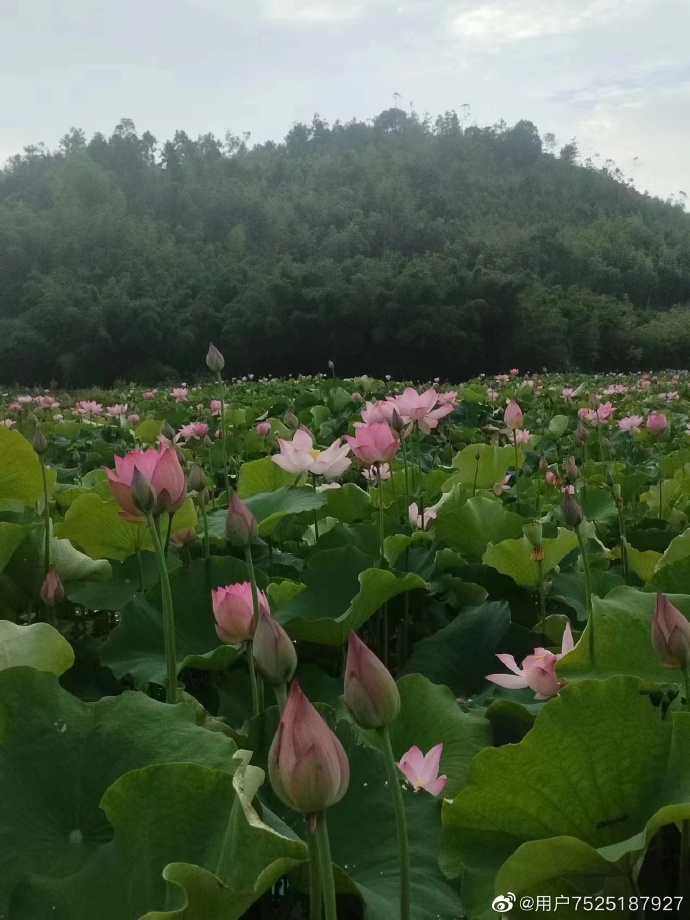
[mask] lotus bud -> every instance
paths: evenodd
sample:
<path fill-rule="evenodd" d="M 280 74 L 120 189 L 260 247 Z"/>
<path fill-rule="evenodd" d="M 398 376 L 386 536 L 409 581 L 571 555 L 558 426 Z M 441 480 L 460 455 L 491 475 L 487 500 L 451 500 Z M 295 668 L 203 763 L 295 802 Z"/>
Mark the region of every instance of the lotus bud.
<path fill-rule="evenodd" d="M 405 424 L 402 418 L 395 407 L 392 412 L 390 424 L 391 429 L 397 434 L 401 435 L 405 428 Z"/>
<path fill-rule="evenodd" d="M 63 585 L 59 575 L 55 569 L 51 567 L 44 580 L 40 590 L 40 594 L 41 598 L 45 604 L 52 607 L 64 600 L 65 594 Z"/>
<path fill-rule="evenodd" d="M 352 630 L 349 635 L 347 656 L 344 681 L 344 698 L 345 704 L 353 719 L 360 727 L 367 729 L 377 729 L 389 725 L 398 714 L 400 707 L 400 698 L 397 686 L 391 674 L 379 659 Z"/>
<path fill-rule="evenodd" d="M 655 651 L 662 660 L 662 666 L 670 668 L 687 669 L 690 663 L 690 622 L 683 615 L 668 599 L 663 593 L 659 592 L 657 596 L 652 629 L 652 643 Z"/>
<path fill-rule="evenodd" d="M 164 437 L 168 440 L 172 442 L 175 436 L 175 430 L 166 422 L 161 432 Z"/>
<path fill-rule="evenodd" d="M 223 355 L 213 343 L 210 343 L 208 352 L 206 358 L 206 364 L 211 371 L 218 374 L 222 371 L 225 365 L 225 361 Z"/>
<path fill-rule="evenodd" d="M 252 654 L 256 668 L 266 682 L 273 687 L 286 684 L 293 678 L 297 665 L 297 657 L 294 645 L 281 625 L 267 612 L 265 608 L 261 606 L 259 620 L 252 645 Z"/>
<path fill-rule="evenodd" d="M 268 758 L 268 773 L 275 794 L 289 807 L 308 815 L 321 813 L 341 800 L 349 786 L 349 764 L 343 746 L 302 691 L 296 681 L 291 688 L 278 730 L 270 747 Z"/>
<path fill-rule="evenodd" d="M 333 361 L 330 358 L 328 361 L 328 366 L 329 370 L 333 371 L 335 366 Z"/>
<path fill-rule="evenodd" d="M 564 464 L 564 472 L 568 482 L 573 483 L 577 480 L 579 473 L 574 457 L 567 458 Z"/>
<path fill-rule="evenodd" d="M 40 428 L 37 428 L 33 436 L 32 445 L 35 452 L 41 457 L 46 451 L 48 447 L 47 439 Z"/>
<path fill-rule="evenodd" d="M 297 430 L 300 426 L 299 420 L 291 410 L 287 410 L 285 414 L 285 420 L 287 425 Z"/>
<path fill-rule="evenodd" d="M 135 466 L 133 471 L 130 488 L 130 494 L 132 502 L 136 509 L 145 514 L 152 513 L 155 509 L 158 497 L 154 488 L 151 483 L 141 471 Z"/>
<path fill-rule="evenodd" d="M 590 394 L 589 398 L 589 402 L 590 408 L 594 410 L 598 410 L 601 406 L 601 402 L 598 397 L 594 394 Z"/>
<path fill-rule="evenodd" d="M 658 412 L 653 412 L 647 417 L 646 426 L 649 431 L 654 434 L 660 434 L 664 432 L 668 425 L 668 421 L 664 413 Z"/>
<path fill-rule="evenodd" d="M 255 431 L 259 436 L 264 437 L 268 436 L 271 432 L 271 423 L 268 421 L 263 421 L 258 423 L 255 427 Z"/>
<path fill-rule="evenodd" d="M 199 465 L 195 463 L 192 463 L 187 478 L 188 491 L 200 493 L 206 488 L 207 480 L 206 475 Z"/>
<path fill-rule="evenodd" d="M 576 444 L 581 445 L 588 439 L 589 435 L 589 431 L 585 427 L 581 420 L 577 424 L 575 435 Z"/>
<path fill-rule="evenodd" d="M 183 528 L 173 533 L 170 540 L 171 544 L 177 548 L 181 548 L 185 546 L 192 545 L 197 542 L 198 538 L 196 531 L 192 528 Z"/>
<path fill-rule="evenodd" d="M 575 498 L 570 493 L 566 491 L 563 496 L 562 509 L 562 514 L 564 522 L 570 527 L 577 530 L 583 521 L 584 517 L 583 510 Z"/>
<path fill-rule="evenodd" d="M 230 503 L 226 517 L 225 532 L 229 543 L 232 547 L 241 548 L 247 547 L 258 536 L 258 525 L 256 519 L 244 502 L 240 500 L 235 491 L 232 491 L 230 499 Z"/>
<path fill-rule="evenodd" d="M 523 424 L 523 416 L 522 411 L 518 403 L 513 399 L 511 399 L 504 412 L 504 420 L 506 427 L 511 431 L 522 428 Z"/>
<path fill-rule="evenodd" d="M 542 546 L 543 530 L 541 522 L 533 522 L 523 526 L 522 530 L 524 535 L 532 547 Z"/>
<path fill-rule="evenodd" d="M 545 474 L 548 470 L 549 466 L 548 462 L 545 457 L 542 456 L 539 461 L 539 471 Z"/>

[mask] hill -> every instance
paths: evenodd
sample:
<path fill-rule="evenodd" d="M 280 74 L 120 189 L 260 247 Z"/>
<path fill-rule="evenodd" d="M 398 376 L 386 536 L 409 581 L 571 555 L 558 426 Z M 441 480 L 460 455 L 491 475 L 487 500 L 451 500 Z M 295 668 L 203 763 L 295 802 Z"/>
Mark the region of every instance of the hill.
<path fill-rule="evenodd" d="M 39 145 L 12 159 L 0 174 L 0 364 L 4 381 L 107 384 L 120 377 L 144 380 L 193 375 L 211 339 L 225 352 L 231 373 L 281 374 L 324 370 L 330 357 L 341 375 L 365 372 L 403 376 L 463 378 L 516 365 L 524 369 L 627 370 L 643 365 L 687 367 L 690 355 L 690 218 L 681 207 L 638 193 L 612 165 L 579 164 L 575 143 L 549 153 L 532 123 L 463 128 L 454 111 L 432 120 L 393 108 L 367 122 L 295 124 L 283 142 L 249 146 L 248 138 L 203 136 L 194 141 L 181 131 L 163 145 L 124 119 L 109 138 L 72 129 L 53 152 Z"/>

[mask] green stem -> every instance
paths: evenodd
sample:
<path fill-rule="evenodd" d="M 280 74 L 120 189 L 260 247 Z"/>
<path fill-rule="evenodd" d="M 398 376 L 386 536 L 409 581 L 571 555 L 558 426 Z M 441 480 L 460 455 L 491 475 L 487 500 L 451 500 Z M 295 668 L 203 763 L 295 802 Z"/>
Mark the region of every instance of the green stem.
<path fill-rule="evenodd" d="M 415 430 L 417 453 L 417 459 L 419 474 L 419 491 L 420 513 L 423 521 L 424 517 L 424 502 L 423 481 L 422 458 L 420 433 L 419 426 L 415 425 Z"/>
<path fill-rule="evenodd" d="M 659 472 L 659 518 L 662 518 L 663 502 L 663 477 L 662 473 L 661 464 L 663 458 L 663 454 L 661 445 L 661 441 L 659 441 L 659 458 L 658 462 Z"/>
<path fill-rule="evenodd" d="M 225 484 L 227 494 L 228 502 L 230 498 L 230 491 L 229 472 L 226 441 L 225 420 L 224 386 L 220 370 L 217 375 L 217 379 L 219 387 L 219 394 L 221 406 L 221 423 L 220 427 Z"/>
<path fill-rule="evenodd" d="M 311 827 L 312 816 L 305 816 L 305 821 L 306 835 L 309 853 L 310 906 L 309 909 L 309 920 L 321 920 L 322 916 L 322 902 L 323 894 L 322 889 L 318 847 L 315 835 Z"/>
<path fill-rule="evenodd" d="M 400 442 L 402 451 L 404 471 L 405 507 L 403 517 L 403 523 L 407 523 L 409 504 L 409 477 L 406 444 L 405 439 L 401 438 Z"/>
<path fill-rule="evenodd" d="M 318 518 L 317 509 L 314 509 L 313 514 L 314 520 L 315 542 L 318 542 L 319 537 L 319 533 Z M 316 475 L 312 473 L 312 481 L 315 493 L 317 489 L 317 482 Z"/>
<path fill-rule="evenodd" d="M 281 716 L 285 708 L 287 700 L 287 689 L 285 684 L 279 684 L 274 686 L 274 692 Z"/>
<path fill-rule="evenodd" d="M 589 627 L 589 638 L 590 656 L 594 661 L 594 633 L 591 582 L 591 577 L 585 542 L 580 531 L 579 527 L 575 528 L 582 560 L 585 584 L 585 588 L 587 616 Z"/>
<path fill-rule="evenodd" d="M 481 456 L 478 452 L 475 458 L 475 471 L 473 483 L 472 497 L 475 497 L 476 493 L 477 484 L 479 468 L 480 458 Z"/>
<path fill-rule="evenodd" d="M 208 562 L 210 558 L 210 547 L 208 523 L 205 503 L 201 497 L 199 499 L 199 506 L 201 510 L 204 532 L 204 559 Z"/>
<path fill-rule="evenodd" d="M 544 568 L 543 560 L 539 559 L 537 562 L 537 566 L 539 583 L 539 596 L 540 612 L 541 630 L 544 635 L 545 633 L 546 608 L 545 601 Z"/>
<path fill-rule="evenodd" d="M 166 538 L 164 548 L 164 555 L 167 560 L 167 556 L 172 532 L 173 519 L 174 515 L 169 512 L 168 518 Z"/>
<path fill-rule="evenodd" d="M 315 825 L 314 834 L 316 841 L 321 872 L 321 876 L 325 914 L 325 920 L 337 920 L 337 912 L 335 888 L 332 863 L 325 811 L 314 816 Z"/>
<path fill-rule="evenodd" d="M 153 543 L 161 581 L 163 616 L 163 624 L 166 665 L 166 703 L 177 703 L 177 668 L 173 601 L 168 572 L 164 553 L 160 538 L 158 522 L 150 512 L 146 516 Z"/>
<path fill-rule="evenodd" d="M 44 500 L 44 508 L 43 510 L 44 518 L 45 540 L 44 545 L 44 576 L 47 576 L 50 570 L 51 560 L 50 547 L 51 527 L 51 523 L 49 499 L 47 479 L 45 464 L 42 456 L 39 455 L 43 486 Z"/>
<path fill-rule="evenodd" d="M 519 482 L 518 459 L 517 429 L 513 429 L 514 452 L 515 462 L 515 477 L 516 505 L 518 512 L 520 508 L 520 493 Z"/>
<path fill-rule="evenodd" d="M 136 554 L 137 556 L 138 571 L 139 585 L 139 592 L 143 592 L 143 585 L 144 581 L 143 574 L 143 570 L 141 552 L 139 549 Z"/>
<path fill-rule="evenodd" d="M 245 559 L 249 573 L 249 577 L 251 588 L 253 607 L 253 613 L 254 633 L 258 626 L 260 613 L 259 608 L 258 592 L 256 578 L 250 546 L 245 546 Z M 261 709 L 261 689 L 259 685 L 259 680 L 254 673 L 253 681 L 256 681 L 256 696 L 254 700 L 254 715 L 258 715 Z M 253 657 L 250 653 L 250 677 L 254 670 Z"/>
<path fill-rule="evenodd" d="M 384 539 L 385 535 L 384 518 L 383 492 L 380 475 L 380 463 L 375 463 L 376 479 L 378 486 L 379 516 L 379 540 L 380 558 L 379 565 L 381 568 L 385 567 Z"/>
<path fill-rule="evenodd" d="M 258 715 L 261 711 L 259 695 L 258 682 L 253 656 L 252 642 L 247 642 L 247 648 L 248 666 L 249 670 L 252 696 L 252 712 L 254 716 Z"/>
<path fill-rule="evenodd" d="M 397 767 L 395 760 L 387 726 L 377 730 L 382 743 L 389 787 L 392 795 L 396 818 L 400 874 L 400 920 L 410 920 L 411 914 L 410 885 L 410 862 L 409 845 L 403 796 Z"/>

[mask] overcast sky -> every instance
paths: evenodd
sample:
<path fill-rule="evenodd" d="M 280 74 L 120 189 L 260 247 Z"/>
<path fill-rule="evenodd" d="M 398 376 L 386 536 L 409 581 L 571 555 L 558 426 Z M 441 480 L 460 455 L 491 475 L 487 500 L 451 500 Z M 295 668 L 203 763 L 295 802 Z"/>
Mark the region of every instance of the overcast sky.
<path fill-rule="evenodd" d="M 139 132 L 149 129 L 161 142 L 181 128 L 191 135 L 251 132 L 253 141 L 281 140 L 294 121 L 310 121 L 316 111 L 327 121 L 369 118 L 393 104 L 393 93 L 400 93 L 400 106 L 435 114 L 470 104 L 470 121 L 481 125 L 530 118 L 542 133 L 554 132 L 561 144 L 577 136 L 582 153 L 613 159 L 641 189 L 666 197 L 690 188 L 687 172 L 690 107 L 690 0 L 107 0 L 0 0 L 0 161 L 41 139 L 52 148 L 71 126 L 109 134 L 122 117 L 133 119 Z"/>

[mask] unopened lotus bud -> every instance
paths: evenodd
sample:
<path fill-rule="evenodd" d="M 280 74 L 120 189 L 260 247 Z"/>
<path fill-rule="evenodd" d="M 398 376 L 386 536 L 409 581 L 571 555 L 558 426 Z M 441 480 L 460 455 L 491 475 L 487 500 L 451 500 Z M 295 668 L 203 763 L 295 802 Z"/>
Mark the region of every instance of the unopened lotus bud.
<path fill-rule="evenodd" d="M 504 421 L 507 428 L 512 431 L 523 427 L 523 413 L 518 403 L 513 399 L 511 399 L 504 412 Z"/>
<path fill-rule="evenodd" d="M 298 429 L 300 425 L 299 421 L 295 414 L 291 410 L 287 410 L 285 414 L 285 420 L 287 425 L 295 429 Z"/>
<path fill-rule="evenodd" d="M 161 432 L 164 437 L 170 441 L 173 441 L 175 434 L 175 430 L 166 422 Z"/>
<path fill-rule="evenodd" d="M 259 621 L 254 636 L 252 647 L 252 654 L 256 668 L 266 683 L 272 686 L 277 686 L 289 683 L 293 676 L 297 666 L 297 657 L 294 645 L 283 628 L 265 609 L 261 606 Z"/>
<path fill-rule="evenodd" d="M 356 634 L 351 630 L 348 641 L 348 651 L 345 669 L 344 686 L 344 698 L 345 704 L 354 721 L 363 728 L 370 729 L 382 728 L 390 724 L 398 714 L 400 707 L 400 696 L 396 683 L 387 668 Z"/>
<path fill-rule="evenodd" d="M 44 454 L 48 447 L 47 439 L 40 428 L 37 428 L 32 439 L 32 445 L 35 452 L 40 456 Z"/>
<path fill-rule="evenodd" d="M 40 590 L 40 596 L 44 603 L 49 606 L 55 606 L 63 600 L 65 596 L 64 587 L 59 575 L 55 569 L 51 568 L 45 578 Z"/>
<path fill-rule="evenodd" d="M 532 476 L 532 471 L 530 466 L 526 461 L 521 468 L 523 476 L 528 477 Z"/>
<path fill-rule="evenodd" d="M 268 772 L 273 791 L 287 806 L 308 815 L 319 814 L 340 801 L 347 791 L 350 776 L 349 765 L 343 746 L 320 715 L 301 690 L 296 681 L 291 688 L 278 730 L 270 747 L 268 758 Z"/>
<path fill-rule="evenodd" d="M 177 548 L 192 545 L 197 542 L 198 538 L 196 531 L 192 528 L 183 528 L 172 534 L 170 543 Z"/>
<path fill-rule="evenodd" d="M 564 463 L 564 472 L 568 482 L 573 483 L 577 480 L 579 473 L 574 457 L 568 457 Z"/>
<path fill-rule="evenodd" d="M 601 406 L 601 402 L 598 397 L 594 394 L 590 394 L 589 398 L 589 402 L 590 408 L 594 410 L 598 410 Z"/>
<path fill-rule="evenodd" d="M 405 425 L 402 418 L 396 409 L 394 408 L 391 416 L 390 427 L 393 431 L 399 435 L 404 431 Z"/>
<path fill-rule="evenodd" d="M 548 462 L 545 457 L 542 456 L 539 461 L 539 468 L 540 472 L 544 473 L 548 471 L 549 466 Z"/>
<path fill-rule="evenodd" d="M 655 651 L 662 660 L 662 666 L 670 668 L 687 669 L 690 664 L 690 622 L 668 599 L 663 593 L 659 592 L 657 596 L 654 617 L 652 627 L 652 643 Z"/>
<path fill-rule="evenodd" d="M 157 499 L 157 494 L 149 479 L 136 467 L 134 467 L 130 488 L 130 494 L 132 502 L 137 509 L 145 514 L 152 513 L 156 507 Z"/>
<path fill-rule="evenodd" d="M 334 363 L 330 358 L 328 361 L 328 366 L 329 370 L 333 371 L 335 366 Z"/>
<path fill-rule="evenodd" d="M 187 476 L 188 491 L 199 493 L 206 488 L 207 480 L 206 475 L 199 465 L 193 462 Z"/>
<path fill-rule="evenodd" d="M 229 543 L 232 547 L 241 548 L 247 547 L 258 536 L 258 525 L 255 518 L 245 503 L 238 498 L 237 493 L 233 491 L 230 498 L 230 503 L 226 517 L 225 532 Z"/>
<path fill-rule="evenodd" d="M 533 522 L 523 526 L 522 530 L 524 535 L 527 539 L 532 547 L 542 546 L 543 530 L 541 522 Z"/>
<path fill-rule="evenodd" d="M 573 529 L 577 529 L 581 524 L 584 519 L 583 511 L 577 500 L 567 491 L 563 494 L 562 510 L 562 514 L 564 522 Z"/>
<path fill-rule="evenodd" d="M 575 439 L 577 444 L 580 445 L 584 443 L 588 439 L 589 435 L 589 431 L 585 427 L 582 421 L 578 421 L 575 434 Z"/>
<path fill-rule="evenodd" d="M 215 373 L 220 373 L 223 369 L 225 365 L 225 361 L 223 355 L 213 343 L 210 343 L 208 352 L 206 358 L 206 364 L 211 371 Z"/>

